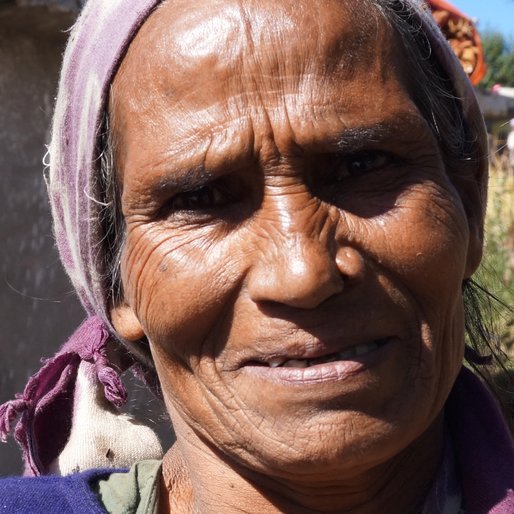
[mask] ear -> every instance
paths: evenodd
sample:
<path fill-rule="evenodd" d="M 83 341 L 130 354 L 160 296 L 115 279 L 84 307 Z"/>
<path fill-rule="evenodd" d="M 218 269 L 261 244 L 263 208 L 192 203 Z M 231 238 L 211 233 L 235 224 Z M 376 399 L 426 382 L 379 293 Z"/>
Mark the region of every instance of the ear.
<path fill-rule="evenodd" d="M 131 307 L 125 303 L 116 306 L 111 309 L 111 321 L 118 334 L 125 340 L 134 342 L 139 340 L 144 337 L 145 334 L 143 328 L 138 319 L 135 313 Z"/>
<path fill-rule="evenodd" d="M 459 193 L 467 218 L 469 230 L 469 239 L 467 259 L 464 279 L 469 279 L 478 268 L 482 259 L 483 252 L 484 232 L 484 227 L 487 199 L 488 165 L 487 159 L 477 159 L 464 163 L 462 169 L 456 171 L 453 177 L 453 182 Z"/>
<path fill-rule="evenodd" d="M 481 262 L 483 253 L 483 230 L 475 230 L 470 224 L 470 231 L 468 251 L 465 272 L 464 279 L 469 279 L 475 272 L 478 268 Z"/>

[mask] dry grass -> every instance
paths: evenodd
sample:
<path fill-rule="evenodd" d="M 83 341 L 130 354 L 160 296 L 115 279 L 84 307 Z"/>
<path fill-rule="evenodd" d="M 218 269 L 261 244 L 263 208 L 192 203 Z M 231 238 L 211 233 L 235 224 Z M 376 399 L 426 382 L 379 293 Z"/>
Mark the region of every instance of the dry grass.
<path fill-rule="evenodd" d="M 478 275 L 480 284 L 497 297 L 504 305 L 497 302 L 493 318 L 496 334 L 500 338 L 503 348 L 514 358 L 514 294 L 514 174 L 506 169 L 491 168 L 486 223 L 485 245 L 484 260 Z"/>

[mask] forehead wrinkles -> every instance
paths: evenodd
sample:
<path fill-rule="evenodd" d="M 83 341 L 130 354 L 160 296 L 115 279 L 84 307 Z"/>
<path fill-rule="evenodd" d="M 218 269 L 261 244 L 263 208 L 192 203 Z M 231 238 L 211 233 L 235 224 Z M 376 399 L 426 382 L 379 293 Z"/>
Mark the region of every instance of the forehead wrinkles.
<path fill-rule="evenodd" d="M 377 42 L 384 37 L 387 27 L 376 11 L 367 1 L 331 0 L 276 0 L 272 2 L 264 0 L 176 0 L 166 2 L 150 17 L 134 40 L 116 78 L 116 84 L 123 85 L 136 81 L 141 98 L 131 100 L 134 108 L 145 108 L 143 91 L 156 90 L 166 95 L 169 101 L 179 102 L 185 96 L 189 98 L 207 83 L 222 93 L 230 94 L 236 91 L 241 94 L 262 88 L 287 90 L 291 92 L 302 87 L 301 79 L 313 75 L 327 77 L 334 72 L 349 80 L 357 69 L 367 69 L 377 61 L 377 49 L 388 47 Z"/>
<path fill-rule="evenodd" d="M 367 0 L 361 2 L 334 0 L 274 0 L 270 8 L 267 0 L 177 0 L 166 2 L 150 17 L 132 43 L 116 77 L 111 95 L 110 113 L 116 141 L 116 162 L 121 170 L 147 140 L 164 140 L 167 134 L 182 137 L 216 130 L 217 126 L 248 115 L 254 120 L 266 120 L 259 126 L 264 138 L 273 133 L 277 122 L 282 125 L 316 115 L 317 107 L 337 105 L 340 112 L 344 112 L 358 100 L 361 112 L 370 103 L 378 108 L 375 91 L 384 91 L 398 83 L 387 79 L 397 74 L 399 61 L 398 38 L 376 10 L 366 11 Z M 271 126 L 269 116 L 273 111 L 275 123 Z M 218 22 L 224 30 L 215 30 Z"/>

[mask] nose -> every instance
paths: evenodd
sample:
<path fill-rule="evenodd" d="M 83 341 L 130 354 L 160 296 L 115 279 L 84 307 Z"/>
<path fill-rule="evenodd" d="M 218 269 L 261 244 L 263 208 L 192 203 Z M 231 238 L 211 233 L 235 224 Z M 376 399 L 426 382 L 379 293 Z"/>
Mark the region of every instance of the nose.
<path fill-rule="evenodd" d="M 250 272 L 247 285 L 252 300 L 257 303 L 274 303 L 302 309 L 313 309 L 332 296 L 342 292 L 362 276 L 364 272 L 364 263 L 361 255 L 356 249 L 346 246 L 338 246 L 329 234 L 335 232 L 326 228 L 319 231 L 305 230 L 295 230 L 284 233 L 261 236 L 256 260 Z"/>

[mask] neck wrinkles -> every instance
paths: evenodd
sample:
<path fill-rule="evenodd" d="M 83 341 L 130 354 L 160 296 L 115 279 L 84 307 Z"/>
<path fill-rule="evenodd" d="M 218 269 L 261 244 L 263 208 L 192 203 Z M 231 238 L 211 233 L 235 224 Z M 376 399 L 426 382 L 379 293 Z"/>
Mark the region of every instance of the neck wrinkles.
<path fill-rule="evenodd" d="M 375 467 L 362 472 L 334 478 L 333 471 L 324 477 L 301 475 L 284 479 L 255 472 L 214 453 L 212 449 L 189 431 L 188 439 L 180 437 L 166 455 L 163 462 L 163 482 L 165 489 L 161 495 L 161 512 L 210 514 L 222 511 L 228 514 L 255 512 L 307 514 L 326 512 L 361 514 L 373 514 L 377 512 L 413 513 L 422 511 L 425 499 L 435 478 L 442 459 L 444 445 L 443 424 L 440 416 L 425 433 L 402 452 L 390 460 Z"/>

